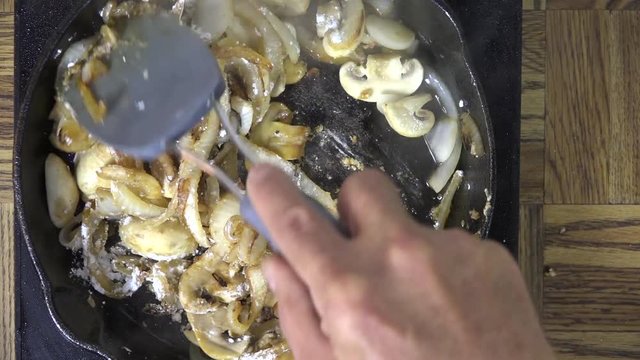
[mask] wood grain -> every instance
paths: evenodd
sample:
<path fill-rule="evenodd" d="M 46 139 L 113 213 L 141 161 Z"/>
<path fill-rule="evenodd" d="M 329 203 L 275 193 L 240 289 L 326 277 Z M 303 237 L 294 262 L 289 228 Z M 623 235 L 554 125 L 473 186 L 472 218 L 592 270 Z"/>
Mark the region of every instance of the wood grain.
<path fill-rule="evenodd" d="M 546 77 L 545 67 L 546 51 L 545 18 L 545 11 L 527 11 L 523 13 L 523 40 L 522 63 L 522 79 L 521 138 L 526 141 L 544 141 L 545 101 Z"/>
<path fill-rule="evenodd" d="M 545 203 L 596 204 L 607 203 L 608 181 L 608 169 L 607 152 L 602 150 L 607 148 L 609 133 L 609 97 L 606 86 L 608 63 L 607 46 L 604 35 L 609 33 L 609 22 L 606 14 L 598 12 L 572 11 L 549 11 L 547 15 L 546 27 L 548 36 L 547 41 L 547 117 L 545 127 L 546 140 L 545 155 Z"/>
<path fill-rule="evenodd" d="M 14 13 L 14 0 L 1 0 L 0 3 L 0 12 Z"/>
<path fill-rule="evenodd" d="M 548 336 L 561 358 L 616 359 L 636 359 L 640 357 L 640 290 L 638 271 L 640 265 L 640 205 L 582 205 L 546 205 L 544 209 L 544 231 L 545 239 L 544 260 L 548 275 L 544 279 L 544 299 L 543 322 Z"/>
<path fill-rule="evenodd" d="M 544 10 L 546 7 L 546 2 L 549 0 L 523 0 L 523 10 Z"/>
<path fill-rule="evenodd" d="M 15 340 L 14 333 L 15 329 L 14 266 L 13 215 L 13 206 L 10 204 L 2 204 L 0 207 L 0 309 L 2 310 L 0 316 L 0 359 L 5 360 L 15 359 Z"/>
<path fill-rule="evenodd" d="M 543 209 L 542 205 L 520 205 L 520 226 L 518 255 L 520 267 L 530 293 L 532 299 L 538 313 L 541 314 L 543 306 L 543 275 L 544 271 L 543 256 L 544 247 L 542 226 L 543 222 Z"/>
<path fill-rule="evenodd" d="M 606 37 L 609 51 L 609 61 L 607 89 L 610 103 L 610 140 L 607 146 L 609 178 L 609 202 L 615 204 L 629 204 L 640 203 L 640 136 L 640 103 L 637 98 L 640 93 L 640 57 L 638 51 L 640 47 L 640 15 L 636 12 L 613 12 L 607 17 L 610 25 L 608 34 L 601 34 Z"/>
<path fill-rule="evenodd" d="M 636 10 L 640 9 L 640 0 L 546 0 L 546 8 L 555 10 L 560 9 L 568 10 L 585 9 L 598 9 L 621 10 Z"/>

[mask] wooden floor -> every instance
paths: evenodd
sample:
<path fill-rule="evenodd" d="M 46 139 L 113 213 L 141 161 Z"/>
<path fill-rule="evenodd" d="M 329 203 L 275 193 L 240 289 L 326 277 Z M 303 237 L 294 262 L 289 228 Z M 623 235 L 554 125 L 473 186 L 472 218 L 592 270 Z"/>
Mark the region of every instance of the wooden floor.
<path fill-rule="evenodd" d="M 640 359 L 640 157 L 640 11 L 640 0 L 524 0 L 524 23 L 521 196 L 521 244 L 520 263 L 539 307 L 546 331 L 561 359 Z M 13 119 L 13 0 L 0 0 L 0 360 L 14 359 L 14 307 L 11 164 Z"/>
<path fill-rule="evenodd" d="M 541 316 L 548 335 L 561 359 L 640 359 L 640 38 L 640 0 L 622 0 L 525 0 L 523 72 L 521 199 L 521 255 L 526 277 L 542 310 Z"/>

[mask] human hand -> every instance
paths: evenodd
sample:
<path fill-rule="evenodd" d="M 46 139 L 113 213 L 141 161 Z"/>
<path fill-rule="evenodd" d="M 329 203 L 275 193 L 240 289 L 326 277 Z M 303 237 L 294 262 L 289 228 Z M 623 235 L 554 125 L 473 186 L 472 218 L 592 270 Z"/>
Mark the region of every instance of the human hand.
<path fill-rule="evenodd" d="M 338 201 L 338 210 L 352 237 L 348 240 L 310 207 L 303 196 L 283 173 L 268 165 L 257 165 L 249 172 L 248 193 L 255 207 L 282 253 L 266 261 L 264 268 L 266 276 L 279 302 L 278 308 L 281 325 L 296 358 L 303 360 L 326 359 L 475 359 L 479 360 L 552 359 L 553 354 L 545 338 L 516 263 L 502 246 L 492 241 L 482 241 L 460 230 L 435 232 L 413 221 L 406 212 L 392 183 L 378 171 L 369 170 L 350 177 L 342 187 Z"/>

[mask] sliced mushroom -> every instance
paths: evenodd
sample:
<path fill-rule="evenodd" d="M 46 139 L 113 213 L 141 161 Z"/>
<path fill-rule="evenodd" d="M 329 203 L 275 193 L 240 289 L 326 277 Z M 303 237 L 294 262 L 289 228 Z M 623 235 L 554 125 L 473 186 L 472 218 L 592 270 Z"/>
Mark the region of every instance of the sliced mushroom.
<path fill-rule="evenodd" d="M 432 128 L 435 122 L 435 117 L 433 112 L 421 108 L 432 100 L 432 96 L 428 94 L 416 94 L 397 101 L 383 104 L 383 112 L 390 126 L 400 135 L 411 138 L 416 138 L 426 135 Z"/>
<path fill-rule="evenodd" d="M 323 39 L 323 46 L 328 55 L 334 58 L 346 57 L 355 50 L 360 44 L 364 34 L 365 24 L 365 12 L 362 0 L 340 0 L 341 10 L 342 10 L 340 27 L 336 29 L 327 32 Z"/>
<path fill-rule="evenodd" d="M 49 154 L 45 162 L 45 180 L 48 210 L 50 218 L 56 227 L 62 228 L 73 219 L 79 200 L 79 192 L 74 178 L 69 168 L 61 158 L 53 154 Z"/>
<path fill-rule="evenodd" d="M 310 128 L 304 126 L 292 125 L 276 121 L 268 116 L 271 112 L 268 111 L 263 120 L 257 124 L 251 133 L 251 141 L 257 145 L 267 148 L 286 160 L 299 160 L 304 154 L 304 149 L 309 136 L 311 132 Z M 271 113 L 275 113 L 277 110 L 274 109 Z"/>
<path fill-rule="evenodd" d="M 399 51 L 409 49 L 415 41 L 415 33 L 405 26 L 397 21 L 374 15 L 369 15 L 366 20 L 366 28 L 367 32 L 374 42 L 386 48 Z"/>
<path fill-rule="evenodd" d="M 434 222 L 434 227 L 436 230 L 440 230 L 444 228 L 450 213 L 453 200 L 457 191 L 461 184 L 464 177 L 463 171 L 459 170 L 454 172 L 454 173 L 442 196 L 440 204 L 431 210 L 430 216 Z"/>
<path fill-rule="evenodd" d="M 151 225 L 144 221 L 130 217 L 121 220 L 119 228 L 119 234 L 123 244 L 134 253 L 157 261 L 183 258 L 193 254 L 197 248 L 199 246 L 188 230 L 178 222 L 171 220 L 159 225 Z"/>
<path fill-rule="evenodd" d="M 366 67 L 360 66 L 353 62 L 345 63 L 340 70 L 340 82 L 345 91 L 351 96 L 357 99 L 368 102 L 375 102 L 384 101 L 390 95 L 409 95 L 414 93 L 420 86 L 423 80 L 423 67 L 417 59 L 413 59 L 407 60 L 403 63 L 400 55 L 388 54 L 380 54 L 378 55 L 370 55 L 367 59 Z"/>

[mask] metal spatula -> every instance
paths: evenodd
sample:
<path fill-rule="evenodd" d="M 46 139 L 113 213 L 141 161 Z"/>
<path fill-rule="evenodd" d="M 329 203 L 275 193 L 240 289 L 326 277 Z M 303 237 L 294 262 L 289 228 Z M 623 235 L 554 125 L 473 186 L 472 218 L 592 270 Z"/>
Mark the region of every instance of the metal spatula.
<path fill-rule="evenodd" d="M 223 172 L 213 164 L 184 149 L 177 148 L 176 141 L 195 126 L 212 108 L 216 109 L 224 127 L 245 157 L 256 163 L 249 152 L 244 151 L 244 147 L 226 114 L 220 107 L 217 101 L 224 92 L 225 82 L 219 67 L 209 48 L 192 30 L 179 24 L 175 18 L 167 14 L 131 18 L 109 57 L 108 72 L 90 84 L 90 89 L 94 98 L 104 103 L 106 113 L 102 119 L 96 119 L 90 112 L 78 86 L 70 86 L 64 96 L 74 110 L 78 120 L 93 136 L 121 151 L 144 160 L 151 160 L 166 152 L 177 152 L 182 158 L 195 164 L 207 174 L 217 177 L 222 185 L 241 200 L 241 210 L 244 218 L 274 245 L 266 229 L 244 192 Z M 322 205 L 309 197 L 310 204 L 345 234 L 342 225 Z"/>

